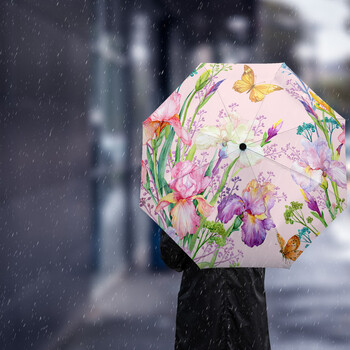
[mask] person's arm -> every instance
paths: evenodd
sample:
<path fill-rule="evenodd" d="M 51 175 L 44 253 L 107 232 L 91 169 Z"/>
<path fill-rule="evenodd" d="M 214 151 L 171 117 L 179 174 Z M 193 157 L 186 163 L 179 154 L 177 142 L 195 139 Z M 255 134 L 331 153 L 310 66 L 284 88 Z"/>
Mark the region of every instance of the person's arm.
<path fill-rule="evenodd" d="M 160 248 L 161 256 L 164 262 L 169 268 L 173 269 L 178 272 L 183 271 L 192 265 L 196 265 L 194 262 L 178 245 L 165 231 L 161 229 L 160 238 Z"/>

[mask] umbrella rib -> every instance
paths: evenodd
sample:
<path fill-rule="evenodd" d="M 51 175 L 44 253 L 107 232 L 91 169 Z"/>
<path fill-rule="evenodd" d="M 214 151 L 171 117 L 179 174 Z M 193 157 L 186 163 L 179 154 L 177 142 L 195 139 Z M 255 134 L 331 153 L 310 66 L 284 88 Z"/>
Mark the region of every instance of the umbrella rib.
<path fill-rule="evenodd" d="M 250 167 L 253 173 L 255 179 L 257 183 L 259 183 L 256 176 L 254 171 L 253 168 L 253 167 L 250 161 L 248 155 L 247 157 L 248 161 L 250 165 Z"/>
<path fill-rule="evenodd" d="M 250 132 L 254 123 L 255 123 L 257 116 L 258 116 L 261 109 L 265 101 L 265 97 L 262 102 L 254 118 L 252 124 L 251 122 L 250 128 L 248 132 L 245 140 L 244 141 L 245 144 L 247 140 Z M 277 73 L 281 67 L 282 66 L 279 66 L 275 73 L 275 74 L 273 78 L 270 82 L 270 85 L 272 81 L 274 81 L 277 74 Z"/>
<path fill-rule="evenodd" d="M 293 130 L 298 128 L 299 126 L 295 127 L 294 127 L 287 130 L 281 131 L 283 132 L 278 132 L 278 134 L 273 138 L 277 138 L 280 135 Z M 262 137 L 261 139 L 251 142 L 250 145 L 261 142 L 263 139 Z"/>
<path fill-rule="evenodd" d="M 218 95 L 224 108 L 226 112 L 227 117 L 229 117 L 229 113 L 224 102 L 223 101 L 223 100 L 219 92 L 219 88 L 216 92 Z M 238 138 L 238 136 L 236 132 L 236 129 L 233 129 L 237 138 Z M 209 73 L 209 70 L 204 66 L 204 67 Z"/>
<path fill-rule="evenodd" d="M 264 155 L 262 155 L 252 150 L 253 149 L 246 149 L 257 154 L 260 156 L 265 158 L 266 159 L 276 163 L 281 166 L 284 167 L 290 171 L 292 171 L 296 173 L 301 175 L 310 180 L 310 178 L 306 176 L 306 175 L 291 168 L 285 165 L 270 158 Z M 330 189 L 328 185 L 328 191 L 330 192 L 335 196 L 334 192 L 331 190 Z M 311 180 L 316 182 L 317 184 L 318 182 L 312 179 Z"/>

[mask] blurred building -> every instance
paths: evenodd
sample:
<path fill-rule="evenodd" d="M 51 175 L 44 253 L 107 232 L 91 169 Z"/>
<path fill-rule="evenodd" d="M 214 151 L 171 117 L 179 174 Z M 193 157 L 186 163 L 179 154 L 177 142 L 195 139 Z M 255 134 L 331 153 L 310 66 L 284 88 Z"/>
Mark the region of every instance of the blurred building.
<path fill-rule="evenodd" d="M 297 72 L 299 67 L 295 49 L 306 28 L 294 8 L 274 1 L 222 1 L 218 2 L 154 0 L 150 1 L 88 0 L 67 1 L 27 0 L 8 0 L 0 3 L 0 95 L 0 197 L 1 238 L 0 349 L 48 349 L 48 343 L 54 350 L 62 334 L 68 332 L 72 324 L 84 317 L 91 293 L 98 287 L 102 296 L 104 286 L 112 286 L 117 277 L 133 271 L 145 271 L 166 269 L 159 256 L 159 239 L 157 227 L 139 207 L 142 123 L 200 62 L 285 62 Z M 114 328 L 110 337 L 117 337 Z"/>
<path fill-rule="evenodd" d="M 91 79 L 89 60 L 93 11 L 85 1 L 71 2 L 14 0 L 0 2 L 0 73 L 1 77 L 0 130 L 0 194 L 1 198 L 0 213 L 1 220 L 0 241 L 1 253 L 0 274 L 1 278 L 0 299 L 1 306 L 0 329 L 0 349 L 36 349 L 40 343 L 47 341 L 61 325 L 68 322 L 66 317 L 78 309 L 88 292 L 88 277 L 91 273 L 92 209 L 91 183 L 90 179 L 91 153 L 90 129 L 87 116 Z"/>
<path fill-rule="evenodd" d="M 54 340 L 56 332 L 70 324 L 74 314 L 78 314 L 91 290 L 91 282 L 99 281 L 132 268 L 145 269 L 161 265 L 157 248 L 156 228 L 139 208 L 139 199 L 142 123 L 200 60 L 250 59 L 249 50 L 255 39 L 255 1 L 237 2 L 224 1 L 219 4 L 176 1 L 125 2 L 106 0 L 68 2 L 15 0 L 1 2 L 0 60 L 1 126 L 1 252 L 1 349 L 36 348 Z M 232 51 L 232 43 L 236 43 L 237 49 Z"/>

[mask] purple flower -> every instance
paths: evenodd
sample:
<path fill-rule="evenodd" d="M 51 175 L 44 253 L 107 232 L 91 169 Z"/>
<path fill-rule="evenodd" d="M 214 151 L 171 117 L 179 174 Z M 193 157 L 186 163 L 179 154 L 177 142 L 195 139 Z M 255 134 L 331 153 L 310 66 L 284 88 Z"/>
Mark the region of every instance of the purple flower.
<path fill-rule="evenodd" d="M 234 215 L 241 215 L 244 210 L 245 206 L 243 199 L 239 196 L 235 194 L 226 197 L 222 200 L 218 206 L 218 217 L 221 222 L 226 223 L 232 219 Z"/>
<path fill-rule="evenodd" d="M 267 137 L 265 141 L 266 142 L 268 142 L 272 137 L 276 136 L 278 132 L 281 128 L 283 124 L 283 122 L 280 118 L 280 120 L 274 124 L 273 125 L 272 127 L 268 129 Z"/>
<path fill-rule="evenodd" d="M 241 215 L 243 223 L 242 226 L 242 241 L 250 247 L 262 245 L 266 237 L 267 231 L 276 226 L 275 225 L 270 215 L 270 210 L 273 206 L 275 202 L 275 186 L 267 181 L 261 185 L 253 178 L 242 192 L 242 197 L 234 194 L 224 198 L 218 207 L 218 219 L 224 223 L 230 222 L 234 215 Z"/>
<path fill-rule="evenodd" d="M 343 188 L 346 188 L 347 184 L 346 179 L 346 170 L 345 166 L 342 162 L 336 161 L 331 159 L 332 153 L 324 139 L 319 138 L 312 142 L 311 142 L 304 138 L 300 141 L 304 149 L 299 160 L 294 162 L 291 167 L 292 171 L 291 175 L 293 179 L 304 191 L 311 192 L 315 190 L 323 181 L 323 176 L 327 176 L 338 185 Z"/>
<path fill-rule="evenodd" d="M 313 211 L 317 212 L 317 213 L 321 218 L 322 216 L 322 215 L 320 211 L 317 203 L 314 197 L 311 196 L 307 191 L 303 191 L 301 188 L 300 190 L 304 198 L 307 203 L 309 209 Z"/>
<path fill-rule="evenodd" d="M 301 100 L 299 100 L 303 105 L 307 113 L 312 114 L 318 121 L 318 117 L 317 115 L 311 107 L 311 106 L 308 105 L 308 104 Z"/>
<path fill-rule="evenodd" d="M 207 98 L 215 93 L 218 89 L 221 84 L 225 79 L 222 80 L 213 85 L 207 92 L 204 97 L 204 99 Z"/>
<path fill-rule="evenodd" d="M 219 154 L 219 158 L 213 170 L 212 171 L 212 175 L 215 176 L 218 174 L 219 170 L 219 166 L 222 160 L 228 157 L 227 155 L 226 146 L 224 146 L 224 147 L 220 149 Z"/>

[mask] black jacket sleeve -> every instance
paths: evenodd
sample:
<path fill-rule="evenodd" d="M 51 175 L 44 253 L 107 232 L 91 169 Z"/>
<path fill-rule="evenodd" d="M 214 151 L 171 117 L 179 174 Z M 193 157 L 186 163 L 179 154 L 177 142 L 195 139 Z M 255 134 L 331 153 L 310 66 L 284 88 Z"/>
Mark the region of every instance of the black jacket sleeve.
<path fill-rule="evenodd" d="M 161 257 L 166 265 L 170 268 L 176 270 L 177 272 L 181 272 L 190 267 L 195 267 L 199 268 L 196 264 L 178 245 L 164 230 L 161 230 L 160 237 L 160 247 Z"/>

